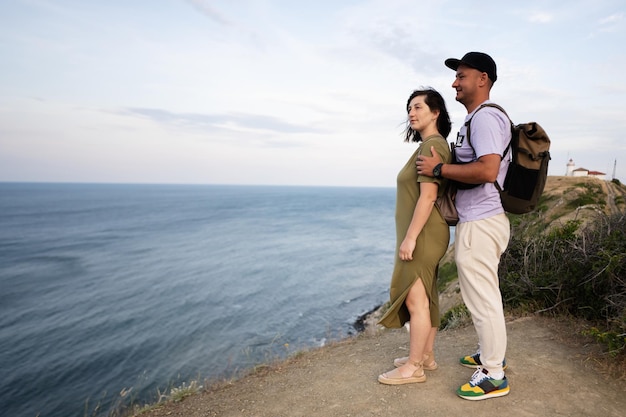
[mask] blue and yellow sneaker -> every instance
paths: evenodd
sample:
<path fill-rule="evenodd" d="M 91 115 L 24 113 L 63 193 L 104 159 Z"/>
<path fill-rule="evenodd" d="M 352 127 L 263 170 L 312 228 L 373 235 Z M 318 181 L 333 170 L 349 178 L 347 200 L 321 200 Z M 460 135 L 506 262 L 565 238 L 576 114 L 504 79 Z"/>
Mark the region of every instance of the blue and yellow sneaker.
<path fill-rule="evenodd" d="M 502 379 L 495 379 L 491 377 L 486 369 L 478 368 L 473 375 L 469 382 L 461 386 L 457 391 L 457 395 L 464 399 L 471 400 L 481 400 L 508 395 L 510 390 L 506 376 L 503 376 Z"/>
<path fill-rule="evenodd" d="M 480 360 L 480 352 L 476 352 L 475 354 L 465 356 L 459 359 L 460 364 L 467 367 L 476 369 L 482 366 L 482 364 Z M 505 370 L 507 367 L 506 361 L 504 358 L 502 365 L 502 369 Z"/>

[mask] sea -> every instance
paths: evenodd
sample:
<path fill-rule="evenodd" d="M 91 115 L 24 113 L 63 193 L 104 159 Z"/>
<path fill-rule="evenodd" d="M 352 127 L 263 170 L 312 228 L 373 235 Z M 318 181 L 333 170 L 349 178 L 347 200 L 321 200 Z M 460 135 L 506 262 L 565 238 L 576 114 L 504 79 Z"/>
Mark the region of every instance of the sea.
<path fill-rule="evenodd" d="M 358 319 L 386 301 L 394 258 L 395 236 L 394 216 L 395 188 L 260 186 L 0 183 L 0 415 L 10 417 L 107 416 L 128 405 L 157 402 L 160 394 L 193 381 L 215 381 L 236 376 L 257 366 L 358 333 Z"/>

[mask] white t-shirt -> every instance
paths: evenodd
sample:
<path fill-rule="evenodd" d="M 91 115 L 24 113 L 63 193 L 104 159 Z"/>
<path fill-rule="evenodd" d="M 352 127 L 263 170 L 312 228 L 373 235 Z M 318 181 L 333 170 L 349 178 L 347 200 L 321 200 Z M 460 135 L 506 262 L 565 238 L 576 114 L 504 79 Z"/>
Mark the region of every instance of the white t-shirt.
<path fill-rule="evenodd" d="M 472 162 L 484 155 L 495 154 L 502 156 L 511 139 L 511 126 L 508 117 L 502 112 L 496 108 L 490 107 L 484 107 L 477 112 L 480 106 L 466 117 L 464 123 L 457 136 L 455 153 L 459 162 Z M 456 204 L 459 215 L 459 222 L 464 222 L 485 219 L 504 212 L 501 202 L 499 192 L 493 183 L 487 183 L 468 190 L 457 190 Z M 497 180 L 502 187 L 509 164 L 510 151 L 501 162 Z M 471 148 L 467 140 L 466 124 L 470 118 L 471 139 Z M 481 104 L 492 103 L 488 100 Z"/>

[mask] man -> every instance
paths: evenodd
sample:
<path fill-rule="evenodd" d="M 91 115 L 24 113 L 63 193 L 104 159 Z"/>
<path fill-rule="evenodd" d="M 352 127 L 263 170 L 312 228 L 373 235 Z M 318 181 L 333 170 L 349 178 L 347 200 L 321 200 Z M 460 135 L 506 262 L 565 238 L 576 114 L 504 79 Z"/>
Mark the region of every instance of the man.
<path fill-rule="evenodd" d="M 447 59 L 444 64 L 457 72 L 452 86 L 456 91 L 456 100 L 466 107 L 468 114 L 457 136 L 455 151 L 458 164 L 443 164 L 435 152 L 432 157 L 421 156 L 417 163 L 418 174 L 448 179 L 467 184 L 475 188 L 459 189 L 456 198 L 456 204 L 459 216 L 455 239 L 455 258 L 463 299 L 471 314 L 478 337 L 479 344 L 477 353 L 459 359 L 462 365 L 477 369 L 469 381 L 456 391 L 462 399 L 479 400 L 507 395 L 510 389 L 504 371 L 507 338 L 501 293 L 499 289 L 498 268 L 501 256 L 508 244 L 510 233 L 510 225 L 501 203 L 499 193 L 493 183 L 503 184 L 509 160 L 501 158 L 511 138 L 509 118 L 499 110 L 492 107 L 485 107 L 477 111 L 482 104 L 489 103 L 490 90 L 497 78 L 496 64 L 489 55 L 478 52 L 469 52 L 460 59 Z M 471 143 L 467 139 L 467 123 L 470 119 Z"/>

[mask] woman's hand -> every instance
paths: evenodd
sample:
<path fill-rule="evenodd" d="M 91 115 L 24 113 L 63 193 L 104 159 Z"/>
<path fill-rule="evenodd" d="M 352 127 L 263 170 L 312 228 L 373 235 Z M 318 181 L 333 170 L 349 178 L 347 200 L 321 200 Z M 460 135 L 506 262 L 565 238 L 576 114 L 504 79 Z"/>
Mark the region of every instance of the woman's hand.
<path fill-rule="evenodd" d="M 399 250 L 399 258 L 403 261 L 411 261 L 413 258 L 413 254 L 416 244 L 415 239 L 405 238 L 401 244 Z"/>

